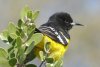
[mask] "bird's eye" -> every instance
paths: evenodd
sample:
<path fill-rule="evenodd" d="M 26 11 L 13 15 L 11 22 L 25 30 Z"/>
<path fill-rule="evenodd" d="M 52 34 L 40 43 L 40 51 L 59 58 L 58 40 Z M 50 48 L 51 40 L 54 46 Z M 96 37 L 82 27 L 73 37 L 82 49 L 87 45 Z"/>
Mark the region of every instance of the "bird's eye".
<path fill-rule="evenodd" d="M 65 20 L 65 24 L 66 22 L 68 25 L 69 22 Z"/>
<path fill-rule="evenodd" d="M 66 23 L 68 23 L 67 21 Z"/>
<path fill-rule="evenodd" d="M 66 20 L 64 22 L 68 23 Z"/>

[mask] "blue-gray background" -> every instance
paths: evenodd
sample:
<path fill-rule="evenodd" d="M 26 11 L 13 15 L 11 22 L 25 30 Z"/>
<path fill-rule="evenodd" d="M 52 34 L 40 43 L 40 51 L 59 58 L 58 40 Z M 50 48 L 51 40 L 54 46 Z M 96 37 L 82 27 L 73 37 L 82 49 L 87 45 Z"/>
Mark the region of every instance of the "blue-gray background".
<path fill-rule="evenodd" d="M 20 12 L 22 8 L 26 5 L 28 5 L 31 9 L 36 10 L 40 10 L 40 14 L 36 22 L 37 27 L 42 24 L 46 22 L 48 20 L 49 16 L 56 12 L 60 12 L 62 11 L 70 13 L 74 21 L 77 22 L 81 23 L 85 25 L 84 27 L 74 27 L 70 32 L 71 38 L 71 42 L 69 46 L 68 53 L 67 51 L 64 57 L 64 67 L 100 67 L 100 0 L 0 0 L 0 32 L 7 26 L 9 21 L 13 21 L 16 25 L 18 19 L 20 18 Z M 6 46 L 0 39 L 0 46 L 6 48 Z M 37 64 L 41 61 L 37 60 L 33 63 L 37 63 Z"/>

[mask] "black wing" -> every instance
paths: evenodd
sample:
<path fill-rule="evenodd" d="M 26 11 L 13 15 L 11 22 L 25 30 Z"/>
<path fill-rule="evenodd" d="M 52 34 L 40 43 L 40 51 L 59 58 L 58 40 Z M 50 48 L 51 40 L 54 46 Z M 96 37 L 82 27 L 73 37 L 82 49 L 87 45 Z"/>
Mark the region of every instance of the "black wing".
<path fill-rule="evenodd" d="M 68 37 L 70 36 L 68 34 L 67 36 L 67 32 L 65 37 L 65 34 L 64 34 L 60 31 L 55 30 L 53 27 L 47 26 L 41 26 L 36 30 L 39 32 L 44 33 L 42 34 L 46 35 L 55 41 L 64 45 L 67 45 L 68 44 L 68 40 L 66 40 L 66 38 L 69 39 Z"/>

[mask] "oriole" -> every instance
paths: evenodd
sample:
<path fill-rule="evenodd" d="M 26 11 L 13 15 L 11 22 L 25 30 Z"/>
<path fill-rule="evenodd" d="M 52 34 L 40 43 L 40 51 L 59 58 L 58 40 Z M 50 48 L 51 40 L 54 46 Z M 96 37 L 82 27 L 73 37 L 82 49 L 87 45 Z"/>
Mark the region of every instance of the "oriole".
<path fill-rule="evenodd" d="M 34 51 L 35 55 L 38 56 L 39 56 L 39 51 L 43 51 L 44 49 L 45 41 L 51 42 L 50 43 L 50 52 L 49 56 L 53 58 L 55 61 L 61 59 L 59 58 L 63 57 L 64 53 L 67 51 L 69 43 L 70 43 L 70 38 L 69 31 L 72 27 L 76 25 L 79 26 L 84 26 L 81 24 L 73 22 L 73 20 L 70 15 L 71 14 L 69 14 L 65 12 L 59 12 L 54 14 L 49 18 L 50 19 L 46 22 L 48 23 L 45 23 L 38 28 L 38 31 L 43 34 L 43 38 L 41 42 L 37 45 L 35 46 Z"/>
<path fill-rule="evenodd" d="M 39 55 L 39 51 L 43 51 L 44 49 L 45 41 L 51 42 L 50 43 L 50 55 L 49 56 L 53 57 L 54 60 L 58 60 L 63 56 L 65 52 L 68 48 L 68 44 L 70 43 L 70 38 L 69 31 L 73 26 L 74 25 L 78 25 L 82 26 L 82 24 L 76 23 L 74 23 L 71 17 L 68 13 L 62 12 L 58 13 L 56 13 L 49 18 L 48 22 L 40 26 L 38 30 L 42 33 L 43 33 L 43 38 L 41 42 L 35 47 L 35 51 L 36 55 L 40 56 Z"/>

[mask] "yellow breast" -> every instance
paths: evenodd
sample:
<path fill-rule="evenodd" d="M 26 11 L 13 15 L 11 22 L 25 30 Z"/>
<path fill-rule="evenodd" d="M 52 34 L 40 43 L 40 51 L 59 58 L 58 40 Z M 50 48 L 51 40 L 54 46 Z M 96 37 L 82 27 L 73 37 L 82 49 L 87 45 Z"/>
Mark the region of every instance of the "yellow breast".
<path fill-rule="evenodd" d="M 67 49 L 68 49 L 68 45 L 66 46 L 63 45 L 54 41 L 50 38 L 48 36 L 44 36 L 41 42 L 37 45 L 36 46 L 34 49 L 35 50 L 35 54 L 39 57 L 39 51 L 43 51 L 44 49 L 45 42 L 50 42 L 50 52 L 49 57 L 51 57 L 55 60 L 59 60 L 64 54 Z"/>

